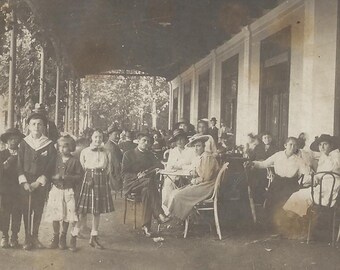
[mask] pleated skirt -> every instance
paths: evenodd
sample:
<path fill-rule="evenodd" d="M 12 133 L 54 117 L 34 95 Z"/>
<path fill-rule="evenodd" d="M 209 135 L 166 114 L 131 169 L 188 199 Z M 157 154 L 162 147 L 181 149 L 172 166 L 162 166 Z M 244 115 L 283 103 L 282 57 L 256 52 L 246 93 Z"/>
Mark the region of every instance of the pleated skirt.
<path fill-rule="evenodd" d="M 96 214 L 109 213 L 114 211 L 114 208 L 108 176 L 104 170 L 86 170 L 81 188 L 77 205 L 77 214 Z"/>

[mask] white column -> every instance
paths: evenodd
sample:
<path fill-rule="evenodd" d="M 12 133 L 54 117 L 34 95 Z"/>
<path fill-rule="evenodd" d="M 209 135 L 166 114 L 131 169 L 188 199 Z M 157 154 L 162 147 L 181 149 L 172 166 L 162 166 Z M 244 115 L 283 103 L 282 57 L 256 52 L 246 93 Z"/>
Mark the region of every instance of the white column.
<path fill-rule="evenodd" d="M 216 50 L 211 51 L 212 58 L 211 73 L 211 89 L 209 94 L 210 98 L 209 105 L 209 118 L 214 117 L 216 117 L 220 122 L 221 106 L 221 62 L 217 60 Z"/>
<path fill-rule="evenodd" d="M 44 103 L 45 87 L 45 51 L 44 46 L 41 47 L 40 58 L 40 81 L 39 98 L 39 103 Z"/>
<path fill-rule="evenodd" d="M 190 123 L 194 125 L 195 127 L 197 126 L 198 116 L 198 78 L 195 65 L 193 65 L 192 82 L 191 101 L 191 106 L 190 119 Z"/>

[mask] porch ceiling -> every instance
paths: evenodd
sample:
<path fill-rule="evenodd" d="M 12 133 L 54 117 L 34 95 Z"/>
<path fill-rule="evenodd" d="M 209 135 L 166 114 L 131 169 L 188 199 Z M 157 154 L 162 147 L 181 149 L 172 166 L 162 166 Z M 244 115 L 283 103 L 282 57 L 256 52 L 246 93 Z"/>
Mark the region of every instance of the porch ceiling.
<path fill-rule="evenodd" d="M 51 34 L 55 40 L 55 44 L 59 44 L 62 52 L 66 55 L 79 75 L 95 74 L 114 69 L 133 69 L 142 71 L 149 74 L 162 76 L 171 79 L 183 71 L 240 30 L 241 27 L 262 15 L 264 10 L 274 8 L 279 0 L 26 0 L 38 15 L 47 35 Z"/>

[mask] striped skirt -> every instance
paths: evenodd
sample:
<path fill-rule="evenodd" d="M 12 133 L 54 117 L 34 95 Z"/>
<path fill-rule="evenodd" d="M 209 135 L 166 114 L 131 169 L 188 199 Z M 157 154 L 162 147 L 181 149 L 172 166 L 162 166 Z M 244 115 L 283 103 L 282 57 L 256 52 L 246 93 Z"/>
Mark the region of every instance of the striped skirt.
<path fill-rule="evenodd" d="M 86 170 L 84 178 L 80 192 L 78 201 L 77 206 L 77 214 L 86 214 L 90 213 L 95 214 L 109 213 L 114 211 L 114 207 L 108 177 L 105 171 L 101 169 L 97 169 L 93 170 Z"/>

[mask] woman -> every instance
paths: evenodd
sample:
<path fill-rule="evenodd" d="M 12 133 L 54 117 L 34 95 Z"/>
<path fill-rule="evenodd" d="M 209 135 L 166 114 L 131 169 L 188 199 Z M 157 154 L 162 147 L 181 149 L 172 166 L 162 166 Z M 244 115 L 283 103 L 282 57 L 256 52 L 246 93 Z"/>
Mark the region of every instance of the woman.
<path fill-rule="evenodd" d="M 340 153 L 337 147 L 337 143 L 334 137 L 327 134 L 323 134 L 319 137 L 311 144 L 310 149 L 321 153 L 321 155 L 318 163 L 317 172 L 332 172 L 340 174 Z M 304 189 L 302 189 L 292 195 L 288 200 L 284 206 L 284 210 L 292 212 L 302 217 L 306 215 L 307 210 L 312 203 L 311 191 L 311 187 Z M 328 175 L 323 178 L 322 186 L 321 201 L 321 205 L 327 205 L 331 196 L 332 196 L 331 207 L 335 203 L 340 186 L 340 177 L 336 176 L 336 179 L 333 191 L 332 193 L 333 179 L 332 175 Z M 314 181 L 315 185 L 314 192 L 314 198 L 316 203 L 319 203 L 320 188 L 319 181 L 323 174 L 315 175 Z M 306 185 L 311 184 L 307 182 L 309 181 L 304 181 Z"/>
<path fill-rule="evenodd" d="M 81 153 L 80 158 L 80 162 L 85 171 L 85 175 L 83 181 L 77 205 L 77 212 L 79 215 L 79 221 L 74 229 L 72 233 L 71 246 L 75 249 L 76 245 L 75 242 L 83 220 L 87 214 L 93 214 L 91 236 L 89 243 L 91 247 L 95 247 L 99 249 L 103 249 L 103 247 L 98 240 L 98 233 L 100 218 L 100 214 L 105 213 L 113 212 L 114 209 L 109 181 L 111 158 L 110 153 L 103 147 L 103 132 L 100 130 L 95 130 L 92 135 L 90 146 L 84 149 Z"/>
<path fill-rule="evenodd" d="M 259 169 L 263 169 L 271 167 L 274 167 L 275 173 L 275 177 L 268 190 L 266 203 L 265 207 L 266 207 L 268 216 L 275 225 L 277 220 L 282 212 L 282 207 L 289 197 L 295 192 L 299 190 L 299 185 L 298 180 L 304 175 L 309 175 L 311 171 L 310 167 L 311 165 L 309 160 L 305 159 L 300 154 L 297 147 L 297 138 L 293 137 L 289 137 L 284 144 L 285 150 L 276 153 L 264 161 L 255 161 L 251 162 L 254 168 Z"/>
<path fill-rule="evenodd" d="M 205 152 L 205 142 L 209 141 L 209 136 L 202 135 L 197 137 L 188 144 L 188 147 L 195 147 L 196 157 L 192 164 L 194 164 L 190 173 L 193 177 L 190 184 L 182 189 L 176 189 L 171 194 L 167 206 L 172 217 L 176 217 L 182 220 L 186 219 L 196 204 L 203 200 L 208 198 L 213 192 L 215 182 L 219 169 L 218 163 L 215 157 L 209 152 Z"/>
<path fill-rule="evenodd" d="M 176 146 L 172 149 L 170 149 L 168 161 L 166 165 L 166 170 L 181 170 L 190 165 L 191 161 L 192 161 L 191 156 L 192 158 L 191 152 L 188 148 L 184 148 L 187 142 L 187 134 L 181 129 L 175 129 L 173 135 L 169 140 L 169 143 L 175 143 Z M 180 181 L 180 177 L 173 177 L 167 176 L 164 180 L 162 191 L 162 201 L 163 209 L 168 215 L 168 210 L 166 206 L 170 195 L 173 190 L 177 188 L 178 184 L 175 183 Z"/>

